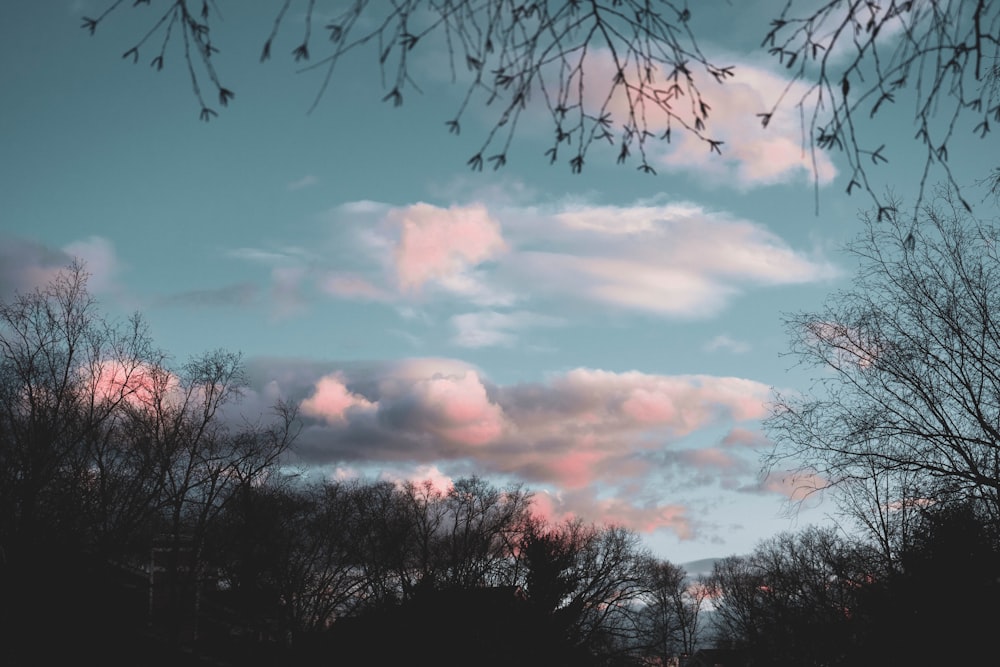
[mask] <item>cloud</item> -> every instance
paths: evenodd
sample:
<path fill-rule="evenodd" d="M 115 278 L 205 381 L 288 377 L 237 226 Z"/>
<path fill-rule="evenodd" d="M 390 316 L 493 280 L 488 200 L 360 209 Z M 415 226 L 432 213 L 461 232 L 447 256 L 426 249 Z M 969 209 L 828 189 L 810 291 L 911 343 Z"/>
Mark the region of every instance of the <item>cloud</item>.
<path fill-rule="evenodd" d="M 510 347 L 517 343 L 519 333 L 523 330 L 536 327 L 557 326 L 562 323 L 560 319 L 526 311 L 505 312 L 489 311 L 458 314 L 451 317 L 451 324 L 455 331 L 452 342 L 462 347 L 473 348 L 491 347 L 495 346 Z"/>
<path fill-rule="evenodd" d="M 115 278 L 120 266 L 112 242 L 106 239 L 95 235 L 86 239 L 72 242 L 63 248 L 66 254 L 83 262 L 86 269 L 89 274 L 88 287 L 90 291 L 96 294 L 104 293 L 116 290 Z"/>
<path fill-rule="evenodd" d="M 158 303 L 165 306 L 204 307 L 211 308 L 231 306 L 244 306 L 252 303 L 259 297 L 260 289 L 255 283 L 243 282 L 216 288 L 186 291 L 164 296 L 159 299 Z"/>
<path fill-rule="evenodd" d="M 396 468 L 383 470 L 379 478 L 393 482 L 399 485 L 409 482 L 415 484 L 429 484 L 434 491 L 446 495 L 454 486 L 454 479 L 449 475 L 443 472 L 435 465 L 421 465 L 406 469 Z M 356 473 L 353 477 L 361 477 Z"/>
<path fill-rule="evenodd" d="M 392 294 L 374 284 L 359 274 L 350 272 L 331 272 L 321 279 L 320 286 L 324 292 L 342 298 L 354 300 L 381 301 L 389 301 L 393 299 Z"/>
<path fill-rule="evenodd" d="M 761 431 L 757 430 L 738 427 L 733 427 L 726 435 L 720 443 L 723 447 L 728 447 L 762 449 L 770 446 L 770 441 Z"/>
<path fill-rule="evenodd" d="M 271 295 L 276 314 L 285 316 L 301 312 L 314 294 L 324 294 L 335 298 L 388 303 L 413 302 L 440 295 L 483 306 L 511 305 L 513 299 L 509 293 L 492 284 L 481 266 L 502 254 L 507 247 L 498 224 L 482 205 L 457 206 L 442 208 L 420 203 L 400 208 L 369 201 L 360 201 L 337 206 L 330 214 L 330 237 L 314 241 L 313 246 L 243 247 L 230 250 L 227 256 L 265 266 L 270 270 Z"/>
<path fill-rule="evenodd" d="M 877 336 L 852 326 L 837 322 L 817 320 L 805 323 L 805 332 L 810 344 L 823 351 L 829 363 L 834 363 L 840 368 L 846 367 L 867 368 L 873 365 L 881 354 L 886 352 L 885 344 L 877 340 Z"/>
<path fill-rule="evenodd" d="M 711 150 L 707 142 L 691 132 L 681 128 L 676 120 L 668 124 L 668 116 L 653 103 L 645 104 L 643 117 L 647 131 L 661 136 L 669 127 L 673 130 L 671 142 L 653 141 L 646 148 L 651 164 L 671 171 L 700 174 L 709 184 L 747 189 L 789 182 L 799 179 L 828 184 L 836 176 L 837 170 L 827 153 L 818 149 L 815 154 L 815 169 L 796 105 L 800 99 L 813 100 L 808 84 L 791 80 L 784 72 L 738 58 L 721 54 L 709 56 L 711 61 L 732 66 L 733 76 L 722 82 L 694 65 L 691 70 L 694 83 L 708 107 L 708 118 L 702 135 L 721 143 L 721 154 Z M 610 52 L 602 50 L 591 53 L 586 62 L 586 77 L 592 81 L 613 81 L 617 70 Z M 630 122 L 629 98 L 622 86 L 611 97 L 606 108 L 614 127 L 620 128 Z M 686 94 L 677 98 L 670 109 L 690 127 L 695 127 L 694 101 Z M 594 108 L 602 108 L 607 89 L 602 85 L 588 88 L 587 104 Z M 673 85 L 667 71 L 653 73 L 652 86 L 665 92 Z M 767 127 L 763 127 L 759 114 L 771 112 L 776 102 L 783 98 L 784 102 L 775 110 Z"/>
<path fill-rule="evenodd" d="M 814 173 L 813 157 L 808 146 L 808 137 L 803 137 L 797 102 L 804 97 L 809 99 L 808 83 L 790 81 L 784 74 L 745 61 L 734 63 L 734 76 L 721 84 L 707 74 L 698 76 L 697 82 L 705 100 L 711 107 L 707 136 L 724 142 L 721 155 L 712 153 L 705 143 L 690 133 L 678 132 L 673 145 L 657 148 L 656 162 L 672 171 L 699 171 L 711 182 L 746 189 L 788 182 L 799 179 L 829 184 L 838 172 L 826 151 L 816 149 Z M 783 94 L 784 102 L 774 111 L 766 129 L 757 114 L 769 112 Z"/>
<path fill-rule="evenodd" d="M 735 339 L 726 334 L 721 334 L 714 337 L 703 346 L 705 350 L 711 352 L 723 350 L 736 354 L 742 354 L 748 352 L 751 348 L 749 343 Z"/>
<path fill-rule="evenodd" d="M 297 246 L 283 246 L 272 249 L 245 247 L 235 248 L 225 253 L 228 257 L 267 267 L 269 287 L 267 291 L 272 316 L 278 318 L 287 318 L 304 312 L 309 302 L 309 287 L 316 283 L 318 274 L 316 268 L 319 259 L 315 253 Z"/>
<path fill-rule="evenodd" d="M 285 186 L 288 191 L 294 191 L 306 188 L 315 185 L 319 182 L 317 177 L 310 174 L 308 174 L 294 181 L 290 182 Z"/>
<path fill-rule="evenodd" d="M 500 232 L 500 225 L 491 218 L 485 207 L 480 205 L 444 209 L 426 204 L 419 203 L 389 212 L 384 222 L 397 236 L 394 251 L 395 272 L 400 289 L 405 292 L 416 292 L 429 282 L 436 282 L 448 287 L 448 281 L 466 273 L 467 269 L 497 256 L 506 246 Z"/>
<path fill-rule="evenodd" d="M 19 237 L 0 234 L 0 300 L 8 300 L 18 293 L 24 293 L 48 284 L 75 259 L 82 260 L 89 275 L 88 289 L 95 294 L 118 290 L 115 279 L 120 267 L 113 244 L 105 238 L 95 236 L 72 242 L 61 248 L 52 248 L 41 243 Z"/>
<path fill-rule="evenodd" d="M 514 251 L 501 268 L 510 267 L 509 275 L 523 285 L 554 296 L 581 298 L 621 309 L 642 311 L 675 318 L 704 318 L 718 313 L 737 295 L 754 286 L 764 287 L 807 283 L 835 277 L 838 272 L 827 260 L 796 250 L 764 226 L 689 204 L 680 203 L 657 206 L 579 206 L 563 210 L 552 216 L 556 222 L 545 230 L 553 250 Z"/>
<path fill-rule="evenodd" d="M 678 459 L 686 464 L 702 470 L 715 470 L 719 471 L 738 470 L 745 470 L 745 460 L 738 458 L 735 454 L 716 447 L 711 447 L 695 450 L 686 450 L 678 453 Z"/>
<path fill-rule="evenodd" d="M 754 468 L 741 449 L 716 447 L 718 436 L 701 446 L 706 434 L 721 427 L 729 429 L 763 417 L 770 394 L 768 386 L 742 378 L 699 375 L 673 376 L 579 368 L 553 375 L 541 382 L 498 385 L 491 382 L 474 366 L 452 359 L 412 359 L 394 362 L 343 365 L 332 370 L 272 361 L 267 376 L 281 378 L 285 395 L 300 396 L 305 423 L 297 451 L 305 464 L 324 467 L 399 466 L 467 466 L 480 473 L 516 479 L 555 490 L 574 500 L 560 511 L 589 512 L 603 520 L 614 517 L 646 531 L 663 527 L 682 531 L 684 508 L 657 502 L 665 479 L 697 478 L 709 484 L 750 486 Z"/>
<path fill-rule="evenodd" d="M 763 225 L 684 201 L 661 205 L 601 206 L 584 203 L 564 203 L 541 207 L 518 205 L 489 211 L 481 205 L 445 209 L 424 204 L 388 210 L 375 224 L 369 219 L 378 209 L 367 206 L 354 236 L 355 258 L 367 258 L 367 266 L 327 279 L 326 292 L 342 298 L 403 302 L 434 300 L 485 307 L 478 315 L 467 314 L 452 320 L 458 345 L 472 346 L 512 345 L 515 330 L 528 328 L 527 309 L 503 313 L 510 305 L 534 302 L 534 311 L 597 305 L 673 318 L 705 318 L 719 313 L 735 297 L 751 288 L 810 283 L 839 275 L 835 267 L 818 254 L 795 249 Z"/>
<path fill-rule="evenodd" d="M 554 493 L 544 491 L 534 494 L 532 506 L 533 513 L 551 523 L 580 518 L 586 521 L 618 525 L 634 530 L 647 533 L 662 530 L 670 530 L 683 540 L 694 539 L 697 528 L 688 507 L 679 503 L 661 503 L 631 500 L 619 497 L 603 498 L 588 490 Z"/>
<path fill-rule="evenodd" d="M 338 374 L 322 377 L 315 385 L 315 392 L 309 397 L 301 402 L 301 410 L 304 415 L 322 419 L 329 423 L 336 423 L 347 422 L 347 410 L 356 409 L 367 411 L 373 409 L 374 404 L 362 396 L 350 392 Z"/>

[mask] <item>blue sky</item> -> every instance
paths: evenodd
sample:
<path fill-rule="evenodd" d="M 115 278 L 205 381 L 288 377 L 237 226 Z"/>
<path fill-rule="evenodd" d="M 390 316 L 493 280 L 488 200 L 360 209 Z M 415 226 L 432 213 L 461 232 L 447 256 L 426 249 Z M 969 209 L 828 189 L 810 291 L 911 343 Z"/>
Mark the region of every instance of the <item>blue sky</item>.
<path fill-rule="evenodd" d="M 596 150 L 579 176 L 542 156 L 550 129 L 540 115 L 527 117 L 503 171 L 472 172 L 464 165 L 492 121 L 488 110 L 475 111 L 457 138 L 444 128 L 464 89 L 450 85 L 439 52 L 415 60 L 423 94 L 409 94 L 401 109 L 386 103 L 373 55 L 346 62 L 314 112 L 307 113 L 321 81 L 314 73 L 295 74 L 293 31 L 280 35 L 271 62 L 257 63 L 273 9 L 221 3 L 219 72 L 237 98 L 216 120 L 201 123 L 179 53 L 158 73 L 120 57 L 148 24 L 153 10 L 124 8 L 91 37 L 79 27 L 81 16 L 100 13 L 102 1 L 14 0 L 0 5 L 0 296 L 33 287 L 76 255 L 87 262 L 94 294 L 115 318 L 138 309 L 148 321 L 156 343 L 177 359 L 219 347 L 243 352 L 253 379 L 243 407 L 250 413 L 280 396 L 304 401 L 298 464 L 334 477 L 354 475 L 446 479 L 476 473 L 499 483 L 523 480 L 551 516 L 574 515 L 633 526 L 657 553 L 676 562 L 746 552 L 758 539 L 828 517 L 831 502 L 809 502 L 795 518 L 783 514 L 790 488 L 779 476 L 760 480 L 758 454 L 768 444 L 759 426 L 772 390 L 806 390 L 809 378 L 787 356 L 782 313 L 816 307 L 851 276 L 850 259 L 838 250 L 859 228 L 857 211 L 870 203 L 861 196 L 847 197 L 842 156 L 819 154 L 820 208 L 814 211 L 813 171 L 802 150 L 796 111 L 787 108 L 765 132 L 755 117 L 786 84 L 785 73 L 757 50 L 768 19 L 784 2 L 716 3 L 693 18 L 707 54 L 736 67 L 736 77 L 723 88 L 705 87 L 728 148 L 720 158 L 683 138 L 651 155 L 657 176 L 614 164 L 614 152 Z M 876 184 L 912 198 L 922 165 L 912 138 L 912 110 L 904 105 L 864 131 L 890 144 L 891 164 L 876 171 Z M 971 185 L 992 167 L 985 145 L 960 133 L 950 149 L 957 180 Z"/>

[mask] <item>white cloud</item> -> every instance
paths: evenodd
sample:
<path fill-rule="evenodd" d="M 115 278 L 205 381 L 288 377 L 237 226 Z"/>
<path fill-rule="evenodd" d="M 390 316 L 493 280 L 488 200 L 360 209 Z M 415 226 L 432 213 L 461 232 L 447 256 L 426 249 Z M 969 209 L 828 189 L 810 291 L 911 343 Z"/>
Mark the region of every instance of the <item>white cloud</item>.
<path fill-rule="evenodd" d="M 801 179 L 810 181 L 814 179 L 813 157 L 804 141 L 796 102 L 808 95 L 808 84 L 793 81 L 782 71 L 737 58 L 716 54 L 709 57 L 711 61 L 731 65 L 734 76 L 721 82 L 702 69 L 692 66 L 692 76 L 703 100 L 710 108 L 704 134 L 708 138 L 721 142 L 721 154 L 711 150 L 706 142 L 674 121 L 671 142 L 653 141 L 645 147 L 653 165 L 673 171 L 701 174 L 706 182 L 721 187 L 734 186 L 743 190 Z M 591 81 L 612 81 L 616 72 L 611 55 L 606 50 L 593 53 L 587 59 L 587 79 Z M 623 88 L 619 87 L 606 106 L 614 127 L 620 128 L 630 120 L 628 98 Z M 660 136 L 668 127 L 668 116 L 654 104 L 646 103 L 642 116 L 649 132 Z M 815 176 L 821 184 L 829 183 L 838 172 L 826 151 L 816 150 Z M 670 109 L 690 126 L 695 126 L 694 104 L 689 95 L 683 95 Z M 587 103 L 594 108 L 602 107 L 607 90 L 604 84 L 588 88 Z M 759 114 L 769 112 L 783 94 L 786 100 L 775 112 L 767 128 L 763 127 Z M 666 72 L 654 73 L 653 86 L 664 90 L 671 87 Z"/>
<path fill-rule="evenodd" d="M 734 66 L 734 77 L 720 84 L 707 74 L 700 77 L 698 83 L 704 98 L 711 107 L 707 136 L 724 142 L 720 154 L 713 153 L 704 142 L 689 133 L 679 132 L 673 144 L 656 147 L 656 163 L 674 171 L 700 171 L 709 182 L 721 186 L 732 185 L 744 189 L 784 183 L 798 179 L 812 181 L 815 177 L 821 185 L 830 183 L 837 173 L 834 163 L 825 151 L 817 149 L 815 171 L 807 137 L 803 137 L 797 102 L 808 94 L 808 84 L 800 82 L 791 82 L 784 74 L 747 62 L 736 62 Z M 759 114 L 770 112 L 783 93 L 786 100 L 774 112 L 766 129 Z"/>
<path fill-rule="evenodd" d="M 744 341 L 735 339 L 727 334 L 721 334 L 714 337 L 705 344 L 704 349 L 710 352 L 722 350 L 730 352 L 734 354 L 742 354 L 748 352 L 751 348 L 750 344 Z"/>
<path fill-rule="evenodd" d="M 559 319 L 526 311 L 505 312 L 489 311 L 481 311 L 456 315 L 451 318 L 451 324 L 455 331 L 452 342 L 462 347 L 475 348 L 499 346 L 509 348 L 518 342 L 519 334 L 526 329 L 539 327 L 557 326 L 562 323 Z"/>
<path fill-rule="evenodd" d="M 315 185 L 319 182 L 317 177 L 311 174 L 307 174 L 300 178 L 287 184 L 286 189 L 289 191 L 294 191 L 306 188 Z"/>
<path fill-rule="evenodd" d="M 75 241 L 62 248 L 67 254 L 84 262 L 85 267 L 90 276 L 87 287 L 94 293 L 108 292 L 115 289 L 115 278 L 120 264 L 111 241 L 101 237 L 93 236 L 83 240 Z"/>
<path fill-rule="evenodd" d="M 724 308 L 733 297 L 753 287 L 799 284 L 827 279 L 839 275 L 836 268 L 821 257 L 794 249 L 763 225 L 709 210 L 693 204 L 683 203 L 655 206 L 576 206 L 553 214 L 546 225 L 533 225 L 527 245 L 548 245 L 552 250 L 518 252 L 516 245 L 500 266 L 514 282 L 536 293 L 594 301 L 619 308 L 684 318 L 712 316 Z"/>
<path fill-rule="evenodd" d="M 333 212 L 335 236 L 307 250 L 299 246 L 264 249 L 246 247 L 231 251 L 229 255 L 269 266 L 278 311 L 287 314 L 302 306 L 311 290 L 341 299 L 381 302 L 401 310 L 448 305 L 466 310 L 473 305 L 483 312 L 453 316 L 454 342 L 467 348 L 515 344 L 516 332 L 543 325 L 543 321 L 525 314 L 543 312 L 554 318 L 595 306 L 620 313 L 635 312 L 677 319 L 708 318 L 720 313 L 736 298 L 750 290 L 816 282 L 839 276 L 838 269 L 817 250 L 796 249 L 762 224 L 688 202 L 610 206 L 577 201 L 539 206 L 508 206 L 492 210 L 481 204 L 445 208 L 424 204 L 394 208 L 371 202 L 341 205 Z"/>

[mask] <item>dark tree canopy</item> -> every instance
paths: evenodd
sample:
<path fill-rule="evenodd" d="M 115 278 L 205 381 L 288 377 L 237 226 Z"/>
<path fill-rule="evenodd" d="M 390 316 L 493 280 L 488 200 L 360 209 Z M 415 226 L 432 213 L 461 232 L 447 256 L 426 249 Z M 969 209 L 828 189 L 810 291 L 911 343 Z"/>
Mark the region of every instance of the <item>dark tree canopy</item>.
<path fill-rule="evenodd" d="M 694 13 L 733 11 L 729 4 L 712 7 L 687 2 L 622 0 L 516 2 L 512 0 L 399 0 L 395 2 L 299 0 L 275 1 L 273 23 L 261 27 L 261 61 L 270 59 L 280 32 L 298 35 L 291 57 L 304 70 L 321 70 L 323 77 L 313 108 L 336 83 L 336 67 L 353 51 L 369 52 L 381 70 L 385 101 L 399 107 L 411 93 L 420 91 L 413 64 L 421 50 L 447 50 L 453 80 L 467 90 L 446 127 L 457 135 L 474 105 L 492 107 L 495 121 L 467 164 L 474 169 L 505 166 L 522 115 L 531 105 L 547 110 L 552 126 L 551 142 L 544 152 L 552 162 L 565 161 L 579 173 L 594 143 L 611 143 L 620 163 L 635 157 L 639 171 L 653 173 L 648 148 L 678 132 L 694 134 L 713 153 L 728 149 L 713 131 L 711 101 L 702 92 L 709 81 L 725 82 L 739 72 L 731 63 L 717 63 L 698 46 L 707 36 L 693 32 Z M 1000 4 L 977 0 L 948 0 L 943 2 L 832 0 L 819 4 L 789 0 L 762 37 L 762 48 L 788 70 L 790 84 L 769 109 L 745 109 L 767 127 L 782 104 L 801 110 L 803 151 L 815 157 L 820 150 L 843 152 L 850 167 L 847 193 L 860 188 L 878 202 L 869 168 L 890 160 L 891 148 L 870 144 L 862 126 L 899 100 L 912 105 L 917 141 L 926 151 L 921 193 L 930 169 L 939 168 L 954 187 L 947 146 L 957 131 L 973 132 L 984 140 L 1000 119 Z M 226 84 L 216 33 L 221 11 L 216 0 L 110 0 L 102 13 L 83 19 L 83 27 L 93 33 L 127 6 L 147 6 L 149 29 L 129 44 L 122 57 L 160 69 L 180 50 L 203 121 L 208 121 L 235 98 Z"/>
<path fill-rule="evenodd" d="M 734 556 L 717 562 L 709 581 L 713 596 L 714 618 L 721 643 L 745 652 L 756 664 L 795 667 L 802 665 L 857 666 L 962 664 L 992 652 L 999 613 L 993 601 L 1000 586 L 1000 548 L 996 521 L 980 513 L 977 507 L 962 502 L 940 504 L 921 510 L 911 543 L 900 552 L 900 567 L 887 569 L 869 544 L 847 539 L 830 529 L 807 528 L 794 534 L 784 533 L 762 542 L 747 556 Z"/>

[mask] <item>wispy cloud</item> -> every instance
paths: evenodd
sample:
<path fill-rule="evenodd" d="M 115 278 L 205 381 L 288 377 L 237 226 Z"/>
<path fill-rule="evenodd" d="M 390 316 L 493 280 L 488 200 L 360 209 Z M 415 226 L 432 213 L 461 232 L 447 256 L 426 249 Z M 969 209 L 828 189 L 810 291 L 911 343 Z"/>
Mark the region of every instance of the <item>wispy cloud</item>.
<path fill-rule="evenodd" d="M 601 206 L 582 203 L 538 207 L 518 206 L 489 210 L 481 204 L 443 208 L 422 204 L 387 211 L 378 223 L 366 218 L 354 241 L 360 253 L 369 257 L 369 266 L 332 293 L 349 298 L 406 301 L 446 300 L 484 306 L 495 312 L 514 304 L 544 301 L 550 309 L 555 304 L 588 303 L 676 318 L 710 317 L 724 309 L 732 299 L 750 289 L 808 283 L 838 276 L 838 270 L 817 252 L 795 249 L 763 225 L 686 202 L 659 205 Z M 490 316 L 496 326 L 486 327 L 487 315 L 452 322 L 470 332 L 475 323 L 480 331 L 493 331 L 478 338 L 462 336 L 463 344 L 497 345 L 509 342 L 501 316 Z"/>
<path fill-rule="evenodd" d="M 226 256 L 260 265 L 268 270 L 268 302 L 273 318 L 286 318 L 305 312 L 309 301 L 309 289 L 314 286 L 320 273 L 316 266 L 322 262 L 316 254 L 301 247 L 288 245 L 272 248 L 239 247 L 226 252 Z"/>
<path fill-rule="evenodd" d="M 498 346 L 503 347 L 511 347 L 518 342 L 520 333 L 530 328 L 559 326 L 564 322 L 560 319 L 527 311 L 500 312 L 490 310 L 459 314 L 451 317 L 451 324 L 455 332 L 452 342 L 462 347 L 477 348 Z"/>
<path fill-rule="evenodd" d="M 334 271 L 320 278 L 320 286 L 323 291 L 331 295 L 346 299 L 376 301 L 389 301 L 394 300 L 394 295 L 385 289 L 378 286 L 359 274 L 351 272 L 338 272 Z"/>
<path fill-rule="evenodd" d="M 642 117 L 649 132 L 659 136 L 669 127 L 673 129 L 671 142 L 652 141 L 645 150 L 653 166 L 679 172 L 700 174 L 708 184 L 748 189 L 800 180 L 828 184 L 838 172 L 825 150 L 810 152 L 795 103 L 802 99 L 811 99 L 807 83 L 793 81 L 780 69 L 724 54 L 709 55 L 711 61 L 732 67 L 734 76 L 721 82 L 703 70 L 692 65 L 691 75 L 707 106 L 708 116 L 703 135 L 720 143 L 721 152 L 710 150 L 709 145 L 693 133 L 679 128 L 677 122 L 668 123 L 668 115 L 653 104 L 646 104 Z M 618 72 L 611 54 L 605 50 L 588 55 L 586 77 L 592 81 L 612 81 Z M 621 86 L 610 98 L 605 108 L 615 128 L 632 123 L 627 92 Z M 680 96 L 671 109 L 691 127 L 696 126 L 695 103 L 687 96 Z M 588 88 L 585 98 L 593 108 L 602 107 L 607 89 L 602 85 Z M 650 84 L 665 90 L 672 84 L 667 71 L 654 72 Z M 769 113 L 779 99 L 783 99 L 765 129 L 760 114 Z"/>
<path fill-rule="evenodd" d="M 742 354 L 748 352 L 751 348 L 750 344 L 744 341 L 738 340 L 733 338 L 727 334 L 721 334 L 712 338 L 704 345 L 704 349 L 709 352 L 722 351 L 727 351 L 734 354 Z"/>
<path fill-rule="evenodd" d="M 165 306 L 194 307 L 211 307 L 244 306 L 254 303 L 260 295 L 260 287 L 253 283 L 243 282 L 216 288 L 192 290 L 166 295 L 158 299 L 158 303 Z"/>
<path fill-rule="evenodd" d="M 553 214 L 552 222 L 534 235 L 545 234 L 550 250 L 515 250 L 500 268 L 511 267 L 510 278 L 526 287 L 561 298 L 585 299 L 626 310 L 634 310 L 678 318 L 708 317 L 717 314 L 736 296 L 752 288 L 809 283 L 838 275 L 834 266 L 821 257 L 795 249 L 762 225 L 688 203 L 654 206 L 579 206 Z"/>
<path fill-rule="evenodd" d="M 287 191 L 295 191 L 310 187 L 319 183 L 317 176 L 308 174 L 296 180 L 289 182 L 286 186 Z"/>
<path fill-rule="evenodd" d="M 369 201 L 344 204 L 329 212 L 314 237 L 231 249 L 227 256 L 267 270 L 254 281 L 262 286 L 254 302 L 267 308 L 273 318 L 302 317 L 332 299 L 375 303 L 395 310 L 401 317 L 420 312 L 423 325 L 448 328 L 447 341 L 456 346 L 472 349 L 521 346 L 545 348 L 544 331 L 600 313 L 617 318 L 638 315 L 677 320 L 710 319 L 725 311 L 734 301 L 752 292 L 820 282 L 841 274 L 818 248 L 795 248 L 763 224 L 683 201 L 638 203 L 622 206 L 597 205 L 578 200 L 535 205 L 489 206 L 482 203 L 441 207 L 421 203 L 398 208 Z M 749 344 L 723 334 L 705 343 L 705 350 L 745 353 Z M 190 294 L 193 304 L 217 297 L 250 298 L 249 290 L 224 294 Z"/>

